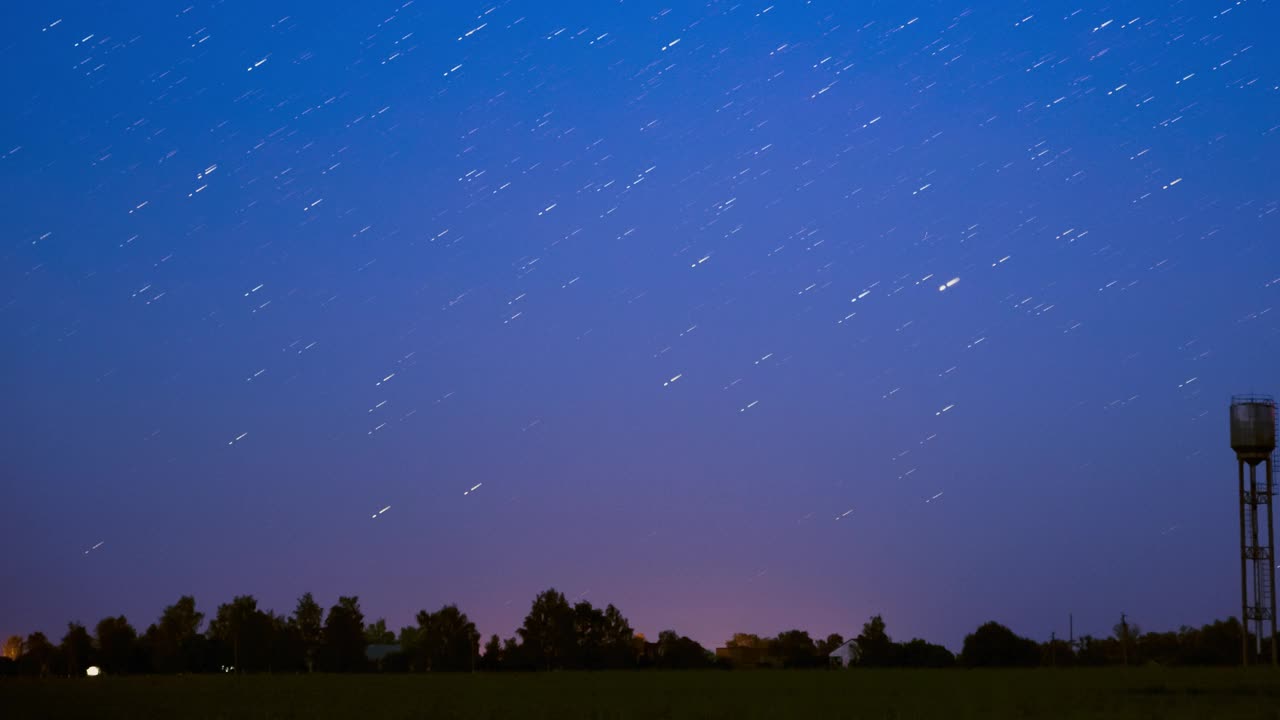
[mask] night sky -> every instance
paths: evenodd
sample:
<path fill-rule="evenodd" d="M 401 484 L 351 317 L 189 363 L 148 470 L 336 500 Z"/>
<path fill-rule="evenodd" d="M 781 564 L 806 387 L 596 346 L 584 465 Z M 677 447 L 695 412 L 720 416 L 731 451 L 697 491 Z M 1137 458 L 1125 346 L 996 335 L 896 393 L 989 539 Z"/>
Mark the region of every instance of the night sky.
<path fill-rule="evenodd" d="M 325 605 L 357 593 L 367 617 L 405 626 L 417 610 L 456 601 L 485 634 L 511 635 L 540 589 L 618 606 L 650 638 L 670 627 L 714 647 L 736 631 L 856 634 L 870 614 L 883 613 L 895 640 L 921 636 L 955 647 L 977 624 L 994 618 L 1037 640 L 1068 629 L 1106 635 L 1122 613 L 1149 631 L 1238 614 L 1238 509 L 1226 414 L 1231 393 L 1280 391 L 1280 171 L 1280 7 L 1264 1 L 1066 3 L 846 2 L 190 2 L 7 3 L 1 28 L 0 372 L 5 379 L 0 426 L 0 634 L 49 632 L 123 612 L 142 629 L 183 593 L 208 613 L 239 593 L 284 613 L 308 589 Z"/>

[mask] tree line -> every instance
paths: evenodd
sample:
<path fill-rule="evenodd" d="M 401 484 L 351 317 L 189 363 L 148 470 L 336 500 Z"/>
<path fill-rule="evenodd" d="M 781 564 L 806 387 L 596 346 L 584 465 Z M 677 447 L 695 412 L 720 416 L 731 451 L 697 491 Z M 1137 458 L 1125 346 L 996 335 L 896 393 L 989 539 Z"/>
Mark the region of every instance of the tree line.
<path fill-rule="evenodd" d="M 257 599 L 245 594 L 219 606 L 207 625 L 192 596 L 184 596 L 163 610 L 159 619 L 139 634 L 124 616 L 103 618 L 92 630 L 74 621 L 56 645 L 41 632 L 8 638 L 0 653 L 0 675 L 82 676 L 91 665 L 108 674 L 240 672 L 434 672 L 733 668 L 748 667 L 812 668 L 829 666 L 829 655 L 845 646 L 845 638 L 834 633 L 815 641 L 806 630 L 790 630 L 769 638 L 738 632 L 714 653 L 672 630 L 663 631 L 653 643 L 637 633 L 614 605 L 598 608 L 585 601 L 570 604 L 562 593 L 550 588 L 537 596 L 516 635 L 503 639 L 493 634 L 483 645 L 475 625 L 455 604 L 417 613 L 414 623 L 393 634 L 382 619 L 368 624 L 356 596 L 342 596 L 326 612 L 310 593 L 303 594 L 289 616 L 258 608 Z M 1144 633 L 1133 623 L 1117 624 L 1111 637 L 1037 643 L 991 621 L 966 636 L 960 654 L 918 638 L 903 643 L 892 640 L 880 615 L 870 618 L 848 648 L 850 664 L 862 667 L 979 667 L 1092 666 L 1122 664 L 1231 665 L 1239 662 L 1241 624 L 1234 618 L 1176 632 Z"/>

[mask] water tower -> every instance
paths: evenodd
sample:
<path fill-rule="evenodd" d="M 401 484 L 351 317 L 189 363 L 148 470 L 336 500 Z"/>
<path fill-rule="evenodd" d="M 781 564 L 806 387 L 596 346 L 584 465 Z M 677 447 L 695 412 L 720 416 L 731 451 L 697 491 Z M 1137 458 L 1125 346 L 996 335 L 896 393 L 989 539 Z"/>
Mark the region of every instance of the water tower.
<path fill-rule="evenodd" d="M 1270 652 L 1272 665 L 1277 663 L 1274 532 L 1272 506 L 1275 493 L 1272 465 L 1272 455 L 1276 446 L 1276 403 L 1270 396 L 1233 396 L 1230 411 L 1230 442 L 1238 458 L 1240 510 L 1242 617 L 1242 661 L 1246 666 L 1249 662 L 1248 629 L 1253 624 L 1257 645 L 1256 652 L 1261 655 L 1263 637 L 1269 623 Z M 1257 465 L 1266 464 L 1261 486 L 1257 475 Z M 1265 527 L 1260 524 L 1260 511 L 1265 508 Z M 1245 481 L 1245 465 L 1249 466 L 1249 481 Z"/>

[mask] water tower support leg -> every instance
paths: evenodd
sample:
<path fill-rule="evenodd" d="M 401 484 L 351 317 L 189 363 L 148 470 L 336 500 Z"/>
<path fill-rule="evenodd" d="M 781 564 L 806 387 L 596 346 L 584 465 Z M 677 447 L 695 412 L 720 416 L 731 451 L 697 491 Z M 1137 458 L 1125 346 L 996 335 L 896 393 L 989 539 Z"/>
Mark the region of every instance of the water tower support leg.
<path fill-rule="evenodd" d="M 1241 648 L 1242 666 L 1248 666 L 1248 598 L 1245 519 L 1244 470 L 1244 460 L 1238 460 L 1239 480 L 1240 536 L 1241 582 L 1241 591 L 1242 612 L 1240 617 L 1241 633 Z"/>
<path fill-rule="evenodd" d="M 1276 605 L 1275 568 L 1276 563 L 1274 533 L 1274 519 L 1273 510 L 1276 498 L 1274 492 L 1272 466 L 1272 460 L 1269 455 L 1266 460 L 1266 484 L 1268 540 L 1268 578 L 1270 585 L 1270 601 L 1271 639 L 1270 646 L 1271 662 L 1274 667 L 1278 664 L 1277 653 L 1277 609 Z"/>

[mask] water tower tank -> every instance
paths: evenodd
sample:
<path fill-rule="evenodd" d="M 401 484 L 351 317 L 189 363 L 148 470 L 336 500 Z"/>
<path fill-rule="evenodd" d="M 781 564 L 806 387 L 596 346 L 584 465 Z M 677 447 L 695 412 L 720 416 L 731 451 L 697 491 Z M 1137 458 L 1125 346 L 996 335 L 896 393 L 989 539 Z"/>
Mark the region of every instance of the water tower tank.
<path fill-rule="evenodd" d="M 1269 397 L 1259 396 L 1239 396 L 1234 398 L 1230 410 L 1230 433 L 1231 447 L 1242 460 L 1262 460 L 1270 456 L 1275 448 L 1275 401 Z"/>

